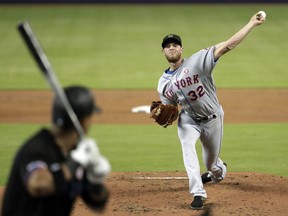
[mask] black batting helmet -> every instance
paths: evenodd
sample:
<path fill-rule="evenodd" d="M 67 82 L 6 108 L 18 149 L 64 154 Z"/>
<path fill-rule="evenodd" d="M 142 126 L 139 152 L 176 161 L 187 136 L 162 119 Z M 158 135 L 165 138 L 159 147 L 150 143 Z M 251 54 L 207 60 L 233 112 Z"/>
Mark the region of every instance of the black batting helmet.
<path fill-rule="evenodd" d="M 90 116 L 94 112 L 100 112 L 100 108 L 98 107 L 94 101 L 93 95 L 91 93 L 87 88 L 80 86 L 72 86 L 64 88 L 64 92 L 66 95 L 68 100 L 78 119 L 80 123 L 86 117 Z M 52 108 L 52 120 L 54 124 L 60 127 L 65 130 L 68 130 L 74 128 L 74 126 L 61 100 L 56 96 L 53 103 Z"/>

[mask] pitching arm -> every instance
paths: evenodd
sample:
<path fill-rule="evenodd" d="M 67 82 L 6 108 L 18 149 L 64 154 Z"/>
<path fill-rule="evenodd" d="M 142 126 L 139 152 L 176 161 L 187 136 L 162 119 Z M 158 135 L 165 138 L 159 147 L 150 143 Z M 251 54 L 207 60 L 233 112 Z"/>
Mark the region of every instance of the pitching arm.
<path fill-rule="evenodd" d="M 242 28 L 230 38 L 226 41 L 217 44 L 214 52 L 214 58 L 216 62 L 222 55 L 223 55 L 233 49 L 244 40 L 244 39 L 254 27 L 260 25 L 265 22 L 266 16 L 263 12 L 257 12 L 257 13 L 253 15 L 249 22 Z"/>

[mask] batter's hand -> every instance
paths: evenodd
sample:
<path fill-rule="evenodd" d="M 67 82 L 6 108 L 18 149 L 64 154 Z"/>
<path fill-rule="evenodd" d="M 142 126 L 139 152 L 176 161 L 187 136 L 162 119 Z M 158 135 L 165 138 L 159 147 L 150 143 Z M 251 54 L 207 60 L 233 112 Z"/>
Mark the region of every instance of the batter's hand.
<path fill-rule="evenodd" d="M 76 149 L 72 150 L 70 153 L 72 160 L 80 164 L 81 166 L 86 168 L 89 164 L 94 163 L 95 159 L 96 161 L 100 155 L 100 152 L 98 147 L 94 140 L 90 138 L 85 138 L 79 142 Z"/>
<path fill-rule="evenodd" d="M 89 182 L 94 184 L 97 183 L 103 183 L 104 181 L 111 171 L 111 167 L 109 162 L 104 156 L 100 155 L 99 156 L 99 157 L 90 164 L 88 166 L 86 170 L 87 170 L 87 178 Z"/>

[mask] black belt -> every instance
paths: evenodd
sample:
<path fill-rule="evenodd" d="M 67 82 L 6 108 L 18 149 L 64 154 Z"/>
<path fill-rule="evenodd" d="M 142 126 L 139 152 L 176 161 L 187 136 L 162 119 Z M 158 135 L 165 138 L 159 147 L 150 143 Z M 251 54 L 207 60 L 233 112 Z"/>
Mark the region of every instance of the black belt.
<path fill-rule="evenodd" d="M 193 118 L 194 121 L 198 123 L 210 120 L 211 119 L 215 119 L 217 117 L 216 114 L 211 114 L 213 115 L 203 117 L 201 118 Z"/>

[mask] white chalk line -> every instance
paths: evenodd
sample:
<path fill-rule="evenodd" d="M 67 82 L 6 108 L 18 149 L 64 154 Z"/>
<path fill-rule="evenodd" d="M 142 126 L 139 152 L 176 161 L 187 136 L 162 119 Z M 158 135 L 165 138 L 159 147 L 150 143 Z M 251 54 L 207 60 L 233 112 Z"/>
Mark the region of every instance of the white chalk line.
<path fill-rule="evenodd" d="M 132 177 L 132 179 L 139 180 L 186 180 L 189 178 L 187 177 Z"/>

